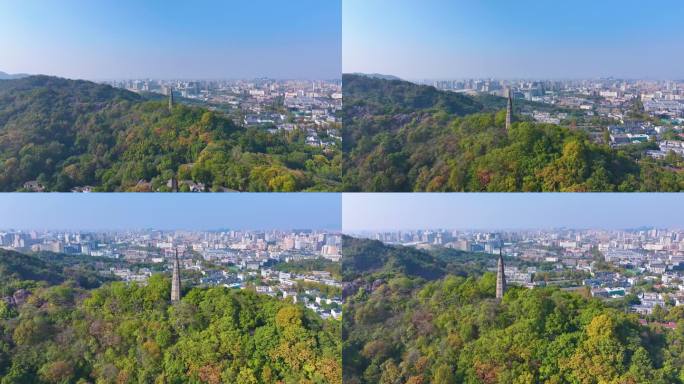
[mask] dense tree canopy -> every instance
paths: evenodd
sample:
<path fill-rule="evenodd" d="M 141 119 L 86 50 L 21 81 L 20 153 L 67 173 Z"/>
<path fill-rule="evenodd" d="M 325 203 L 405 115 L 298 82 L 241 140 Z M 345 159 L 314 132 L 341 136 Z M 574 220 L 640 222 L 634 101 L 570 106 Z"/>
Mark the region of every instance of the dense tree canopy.
<path fill-rule="evenodd" d="M 473 262 L 465 257 L 462 268 L 471 271 L 467 276 L 450 274 L 426 278 L 409 269 L 397 269 L 389 266 L 363 273 L 357 270 L 354 279 L 347 281 L 343 322 L 344 383 L 530 383 L 684 383 L 684 313 L 672 311 L 671 320 L 679 322 L 676 330 L 669 330 L 656 325 L 641 325 L 636 315 L 627 313 L 622 303 L 607 304 L 582 292 L 564 291 L 558 288 L 510 288 L 500 303 L 495 298 L 495 275 L 489 272 L 475 273 L 481 267 L 465 266 Z M 345 239 L 344 258 L 348 266 L 359 265 L 356 259 L 371 259 L 376 256 L 391 264 L 400 257 L 399 253 L 422 252 L 423 263 L 430 263 L 431 253 L 392 247 L 382 248 L 379 244 L 362 240 Z M 441 264 L 436 260 L 430 264 Z"/>
<path fill-rule="evenodd" d="M 338 279 L 340 278 L 340 263 L 331 260 L 323 257 L 319 257 L 314 259 L 309 259 L 297 260 L 284 263 L 280 263 L 276 264 L 275 269 L 280 271 L 299 274 L 317 271 L 325 271 L 330 273 L 333 278 Z"/>
<path fill-rule="evenodd" d="M 7 296 L 19 289 L 40 286 L 58 285 L 70 281 L 83 288 L 96 288 L 101 284 L 113 279 L 98 275 L 96 267 L 102 268 L 116 265 L 116 261 L 111 259 L 84 256 L 80 255 L 67 255 L 48 252 L 41 252 L 34 255 L 28 255 L 6 250 L 0 249 L 0 296 Z"/>
<path fill-rule="evenodd" d="M 221 114 L 203 108 L 178 105 L 170 113 L 165 102 L 148 100 L 134 93 L 85 81 L 76 81 L 44 76 L 32 76 L 21 79 L 0 81 L 0 190 L 9 191 L 21 189 L 27 181 L 36 180 L 49 190 L 67 191 L 75 187 L 92 186 L 104 191 L 155 190 L 168 190 L 167 183 L 171 178 L 202 183 L 212 190 L 267 191 L 332 190 L 338 188 L 340 176 L 340 155 L 337 150 L 328 150 L 307 145 L 305 131 L 271 133 L 263 129 L 241 127 Z"/>
<path fill-rule="evenodd" d="M 593 143 L 585 132 L 555 125 L 534 123 L 519 116 L 509 132 L 505 128 L 504 99 L 491 96 L 471 97 L 461 94 L 439 91 L 432 87 L 396 80 L 377 79 L 356 75 L 343 75 L 344 104 L 343 111 L 343 182 L 346 190 L 373 191 L 678 191 L 684 188 L 684 173 L 679 171 L 684 165 L 681 157 L 656 161 L 644 155 L 643 148 L 616 150 L 605 145 Z"/>
<path fill-rule="evenodd" d="M 160 274 L 151 277 L 145 286 L 120 282 L 107 283 L 95 290 L 84 290 L 71 280 L 30 286 L 20 300 L 4 300 L 0 302 L 0 383 L 312 383 L 341 383 L 341 360 L 340 323 L 333 319 L 325 320 L 302 306 L 245 290 L 230 290 L 226 288 L 189 289 L 178 304 L 169 304 L 170 283 L 168 278 Z"/>
<path fill-rule="evenodd" d="M 349 282 L 370 275 L 377 276 L 400 274 L 427 279 L 435 279 L 450 275 L 456 275 L 464 277 L 474 274 L 482 274 L 493 261 L 491 255 L 482 253 L 466 252 L 454 249 L 440 248 L 428 252 L 410 247 L 387 245 L 379 241 L 371 241 L 345 236 L 343 247 L 343 258 L 341 267 L 344 281 Z M 512 259 L 507 262 L 514 262 Z"/>

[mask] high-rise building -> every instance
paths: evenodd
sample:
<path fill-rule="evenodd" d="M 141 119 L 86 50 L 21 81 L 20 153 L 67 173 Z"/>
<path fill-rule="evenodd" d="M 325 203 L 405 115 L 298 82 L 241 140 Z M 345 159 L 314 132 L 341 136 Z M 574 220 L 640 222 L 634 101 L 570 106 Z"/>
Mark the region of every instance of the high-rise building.
<path fill-rule="evenodd" d="M 180 300 L 181 283 L 180 279 L 179 264 L 178 251 L 176 248 L 173 264 L 172 280 L 171 297 L 171 302 L 176 302 Z"/>
<path fill-rule="evenodd" d="M 500 249 L 497 268 L 496 291 L 496 297 L 498 300 L 502 299 L 506 289 L 506 285 L 505 270 L 501 249 Z"/>

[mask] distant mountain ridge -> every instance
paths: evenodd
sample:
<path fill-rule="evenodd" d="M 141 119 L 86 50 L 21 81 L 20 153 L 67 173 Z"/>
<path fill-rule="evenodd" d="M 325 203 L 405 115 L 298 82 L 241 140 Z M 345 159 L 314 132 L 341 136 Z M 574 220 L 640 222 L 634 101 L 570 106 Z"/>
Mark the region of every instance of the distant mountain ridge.
<path fill-rule="evenodd" d="M 18 79 L 30 76 L 29 74 L 23 74 L 25 73 L 17 74 L 10 74 L 0 71 L 0 80 L 7 80 L 14 79 Z"/>
<path fill-rule="evenodd" d="M 396 80 L 403 81 L 402 79 L 396 76 L 392 75 L 388 75 L 376 73 L 365 73 L 355 72 L 348 75 L 355 76 L 360 76 L 377 79 L 386 80 Z M 348 74 L 343 74 L 343 76 L 347 75 Z"/>

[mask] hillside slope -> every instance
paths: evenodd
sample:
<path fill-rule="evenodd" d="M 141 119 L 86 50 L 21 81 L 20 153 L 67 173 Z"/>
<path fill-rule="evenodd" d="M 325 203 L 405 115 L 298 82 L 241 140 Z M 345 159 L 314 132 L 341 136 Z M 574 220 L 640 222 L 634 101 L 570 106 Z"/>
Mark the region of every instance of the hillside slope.
<path fill-rule="evenodd" d="M 83 288 L 95 288 L 105 282 L 112 281 L 114 278 L 106 278 L 99 275 L 93 266 L 98 264 L 103 266 L 116 264 L 114 260 L 89 257 L 78 255 L 68 255 L 45 252 L 30 255 L 18 252 L 0 249 L 0 295 L 4 296 L 11 295 L 18 289 L 41 285 L 49 286 L 58 285 L 70 281 Z"/>
<path fill-rule="evenodd" d="M 208 190 L 262 191 L 333 190 L 340 181 L 339 153 L 306 145 L 304 132 L 274 133 L 240 126 L 219 114 L 202 108 L 178 105 L 170 112 L 165 101 L 150 101 L 134 93 L 91 82 L 43 76 L 32 76 L 20 79 L 0 81 L 0 191 L 21 190 L 30 180 L 32 190 L 38 184 L 50 191 L 68 191 L 75 187 L 93 186 L 98 191 L 145 191 L 168 190 L 167 183 L 171 178 L 205 184 Z"/>
<path fill-rule="evenodd" d="M 170 279 L 156 273 L 144 284 L 116 282 L 91 290 L 84 290 L 68 284 L 28 288 L 13 301 L 0 300 L 0 382 L 5 383 L 114 383 L 118 382 L 163 383 L 341 383 L 340 323 L 333 319 L 325 320 L 301 304 L 295 304 L 247 290 L 231 290 L 224 287 L 187 289 L 181 301 L 172 304 L 169 299 L 171 288 Z"/>
<path fill-rule="evenodd" d="M 403 248 L 386 246 L 381 241 L 369 241 L 350 238 L 344 238 L 342 269 L 346 281 L 363 274 L 382 273 L 402 273 L 408 275 L 429 278 L 435 278 L 444 276 L 446 263 L 436 259 L 428 254 L 411 248 Z"/>
<path fill-rule="evenodd" d="M 350 191 L 660 191 L 678 191 L 684 189 L 684 174 L 676 169 L 684 169 L 684 160 L 677 158 L 656 161 L 643 155 L 643 150 L 628 148 L 619 151 L 590 141 L 586 133 L 557 125 L 535 123 L 518 115 L 510 131 L 505 130 L 505 99 L 492 96 L 473 97 L 397 80 L 386 80 L 357 75 L 343 75 L 343 189 Z"/>
<path fill-rule="evenodd" d="M 665 330 L 659 324 L 643 325 L 635 314 L 628 313 L 626 301 L 607 302 L 557 288 L 522 288 L 511 285 L 501 301 L 495 299 L 496 276 L 479 268 L 465 274 L 437 273 L 430 276 L 419 272 L 426 269 L 395 268 L 404 255 L 419 256 L 415 263 L 437 266 L 439 257 L 400 246 L 385 246 L 377 242 L 354 239 L 345 250 L 344 258 L 356 268 L 353 281 L 345 280 L 345 298 L 343 322 L 343 377 L 345 383 L 492 383 L 684 383 L 684 313 L 679 306 L 657 320 L 678 322 L 677 330 Z M 457 257 L 450 257 L 449 270 L 468 270 L 479 264 L 465 253 Z"/>

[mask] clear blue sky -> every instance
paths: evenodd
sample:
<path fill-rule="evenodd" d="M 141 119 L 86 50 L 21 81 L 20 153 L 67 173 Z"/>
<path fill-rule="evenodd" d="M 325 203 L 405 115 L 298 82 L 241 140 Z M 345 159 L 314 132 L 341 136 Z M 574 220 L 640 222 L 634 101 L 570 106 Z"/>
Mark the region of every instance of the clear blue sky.
<path fill-rule="evenodd" d="M 118 193 L 68 194 L 46 193 L 41 194 L 21 193 L 0 193 L 0 229 L 80 229 L 84 230 L 129 229 L 187 229 L 191 230 L 232 229 L 304 229 L 337 230 L 341 229 L 341 195 L 333 193 L 294 193 L 290 194 L 270 193 L 226 193 L 208 194 Z"/>
<path fill-rule="evenodd" d="M 64 0 L 54 1 L 32 0 L 0 0 L 0 71 L 11 73 L 49 74 L 72 78 L 97 79 L 130 78 L 243 78 L 264 77 L 310 79 L 339 79 L 341 68 L 341 0 L 192 0 Z"/>
<path fill-rule="evenodd" d="M 681 194 L 643 193 L 604 193 L 600 194 L 588 193 L 496 193 L 419 193 L 401 194 L 361 193 L 343 195 L 343 231 L 423 229 L 549 229 L 563 227 L 573 228 L 622 229 L 650 226 L 683 229 L 684 225 L 684 206 Z"/>
<path fill-rule="evenodd" d="M 684 29 L 682 25 L 684 0 L 660 0 L 649 2 L 638 0 L 485 0 L 343 0 L 343 71 L 392 74 L 408 79 L 462 78 L 468 77 L 529 78 L 589 78 L 610 76 L 636 78 L 684 78 Z"/>

